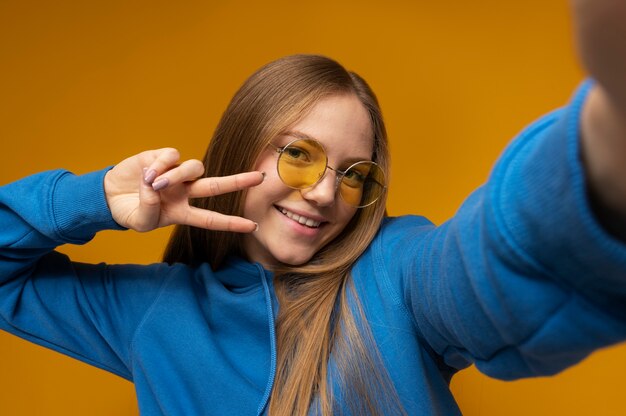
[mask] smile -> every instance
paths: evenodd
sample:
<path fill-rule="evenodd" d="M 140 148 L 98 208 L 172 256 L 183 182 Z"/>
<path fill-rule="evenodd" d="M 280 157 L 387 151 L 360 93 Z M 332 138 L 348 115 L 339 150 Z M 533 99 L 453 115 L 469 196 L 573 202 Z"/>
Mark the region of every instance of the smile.
<path fill-rule="evenodd" d="M 277 207 L 282 214 L 295 221 L 302 225 L 312 228 L 318 228 L 322 222 L 296 214 L 281 207 Z"/>

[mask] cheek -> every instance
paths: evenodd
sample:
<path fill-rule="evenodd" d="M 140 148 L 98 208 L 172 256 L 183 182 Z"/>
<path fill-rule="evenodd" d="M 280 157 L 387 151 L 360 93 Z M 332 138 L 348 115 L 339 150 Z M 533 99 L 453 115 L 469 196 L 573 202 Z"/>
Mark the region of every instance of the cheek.
<path fill-rule="evenodd" d="M 286 197 L 286 195 L 290 190 L 284 186 L 278 177 L 272 174 L 267 174 L 264 180 L 260 185 L 250 188 L 247 192 L 244 203 L 244 217 L 258 221 L 262 219 L 266 212 L 266 210 L 278 200 Z"/>
<path fill-rule="evenodd" d="M 252 207 L 254 206 L 254 202 L 256 197 L 256 193 L 254 189 L 249 189 L 246 193 L 246 195 L 244 200 L 243 217 L 246 218 L 251 219 L 251 216 L 253 213 Z"/>
<path fill-rule="evenodd" d="M 337 210 L 335 214 L 335 221 L 339 228 L 337 234 L 341 233 L 353 218 L 357 212 L 357 209 L 346 205 L 343 201 L 339 201 L 339 205 L 340 204 L 344 206 Z"/>
<path fill-rule="evenodd" d="M 248 218 L 251 213 L 258 211 L 259 205 L 262 201 L 269 199 L 272 195 L 272 190 L 276 187 L 273 186 L 275 169 L 275 163 L 270 155 L 266 155 L 257 162 L 254 168 L 255 171 L 263 172 L 265 175 L 264 181 L 259 185 L 252 187 L 247 190 L 244 202 L 244 217 Z"/>
<path fill-rule="evenodd" d="M 255 170 L 263 172 L 267 175 L 269 175 L 276 172 L 276 165 L 277 159 L 275 155 L 270 153 L 259 159 L 255 167 Z"/>

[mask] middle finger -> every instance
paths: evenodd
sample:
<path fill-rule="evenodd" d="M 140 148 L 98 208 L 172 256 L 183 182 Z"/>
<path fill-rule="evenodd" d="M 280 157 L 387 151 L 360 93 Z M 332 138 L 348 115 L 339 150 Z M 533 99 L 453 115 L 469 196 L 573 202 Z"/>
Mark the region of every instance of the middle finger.
<path fill-rule="evenodd" d="M 203 178 L 195 181 L 189 185 L 189 197 L 194 198 L 208 197 L 241 190 L 257 185 L 263 182 L 264 176 L 261 172 L 246 172 L 244 173 L 221 177 Z"/>

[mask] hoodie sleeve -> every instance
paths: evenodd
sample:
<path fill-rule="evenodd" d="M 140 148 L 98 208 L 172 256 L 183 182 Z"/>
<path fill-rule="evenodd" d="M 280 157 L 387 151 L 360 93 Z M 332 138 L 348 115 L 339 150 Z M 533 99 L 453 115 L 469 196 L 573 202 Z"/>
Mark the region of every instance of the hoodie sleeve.
<path fill-rule="evenodd" d="M 453 368 L 462 368 L 473 362 L 486 375 L 504 379 L 553 374 L 581 360 L 594 350 L 626 339 L 626 244 L 614 238 L 602 228 L 590 208 L 580 154 L 580 123 L 581 109 L 590 87 L 590 82 L 582 86 L 568 107 L 551 113 L 530 126 L 513 141 L 498 161 L 487 183 L 468 198 L 451 220 L 437 227 L 418 217 L 391 219 L 384 228 L 381 248 L 389 277 L 399 289 L 397 293 L 422 338 Z"/>
<path fill-rule="evenodd" d="M 68 257 L 55 251 L 55 247 L 66 243 L 83 244 L 92 239 L 97 231 L 108 229 L 121 229 L 112 218 L 104 197 L 103 180 L 106 170 L 80 176 L 64 171 L 53 171 L 41 173 L 4 186 L 0 188 L 0 287 L 0 328 L 28 340 L 63 353 L 131 380 L 129 350 L 133 334 L 146 311 L 157 296 L 167 271 L 165 265 L 139 266 L 126 265 L 122 266 L 94 265 L 71 262 Z"/>

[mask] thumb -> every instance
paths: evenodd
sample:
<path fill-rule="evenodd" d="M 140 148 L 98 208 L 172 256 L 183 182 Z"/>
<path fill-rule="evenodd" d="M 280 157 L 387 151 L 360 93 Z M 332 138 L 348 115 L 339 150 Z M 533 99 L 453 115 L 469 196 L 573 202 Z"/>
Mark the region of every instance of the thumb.
<path fill-rule="evenodd" d="M 134 214 L 133 228 L 137 231 L 150 231 L 158 227 L 161 210 L 161 198 L 158 192 L 153 189 L 152 185 L 144 180 L 145 173 L 148 168 L 144 168 L 144 175 L 140 178 L 139 191 L 139 203 L 137 209 Z"/>

